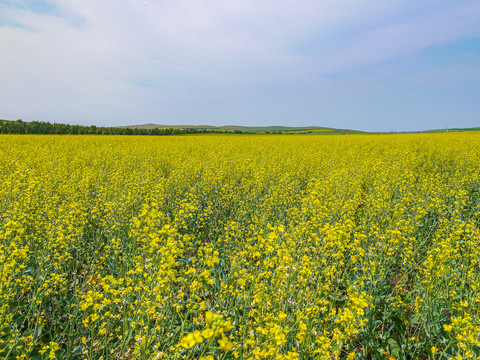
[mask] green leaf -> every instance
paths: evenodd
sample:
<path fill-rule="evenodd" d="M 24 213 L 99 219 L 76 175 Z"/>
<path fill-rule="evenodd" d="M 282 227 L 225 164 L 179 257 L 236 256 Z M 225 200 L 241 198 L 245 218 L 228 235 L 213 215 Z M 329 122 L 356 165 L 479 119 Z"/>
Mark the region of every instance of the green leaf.
<path fill-rule="evenodd" d="M 401 350 L 398 344 L 394 339 L 390 338 L 389 340 L 388 338 L 388 343 L 390 350 L 390 355 L 396 359 L 398 359 L 400 356 L 400 350 Z"/>

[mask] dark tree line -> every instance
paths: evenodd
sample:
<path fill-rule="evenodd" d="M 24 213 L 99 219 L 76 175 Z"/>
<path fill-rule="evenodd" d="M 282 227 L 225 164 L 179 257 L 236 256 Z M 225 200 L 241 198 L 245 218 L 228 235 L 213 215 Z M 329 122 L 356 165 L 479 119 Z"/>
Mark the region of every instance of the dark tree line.
<path fill-rule="evenodd" d="M 183 129 L 175 128 L 159 128 L 145 129 L 129 128 L 107 127 L 87 126 L 53 123 L 36 121 L 26 122 L 20 119 L 15 121 L 0 119 L 0 134 L 69 134 L 74 135 L 78 134 L 113 135 L 166 135 L 189 134 L 222 133 L 232 133 L 232 131 L 212 129 L 207 129 L 187 128 Z M 238 129 L 235 133 L 241 133 Z"/>

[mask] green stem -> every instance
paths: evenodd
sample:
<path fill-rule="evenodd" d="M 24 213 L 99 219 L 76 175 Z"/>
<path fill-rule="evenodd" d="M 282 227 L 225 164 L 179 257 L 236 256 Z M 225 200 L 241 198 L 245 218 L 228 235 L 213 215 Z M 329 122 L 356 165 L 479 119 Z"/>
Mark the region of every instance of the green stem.
<path fill-rule="evenodd" d="M 213 340 L 214 340 L 214 336 L 212 336 L 212 337 L 207 344 L 203 349 L 201 354 L 200 354 L 199 358 L 201 358 L 209 347 Z"/>
<path fill-rule="evenodd" d="M 441 354 L 439 358 L 439 360 L 441 360 L 445 353 L 452 344 L 455 339 L 456 338 L 452 338 L 451 340 Z"/>

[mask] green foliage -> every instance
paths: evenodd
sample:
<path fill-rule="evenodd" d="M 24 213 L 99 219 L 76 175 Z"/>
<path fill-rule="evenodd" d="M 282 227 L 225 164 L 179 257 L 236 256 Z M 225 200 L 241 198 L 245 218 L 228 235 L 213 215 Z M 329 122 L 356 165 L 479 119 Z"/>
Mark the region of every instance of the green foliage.
<path fill-rule="evenodd" d="M 19 119 L 15 121 L 5 120 L 0 120 L 0 134 L 46 134 L 91 135 L 169 135 L 192 134 L 221 133 L 231 133 L 234 131 L 226 130 L 191 128 L 151 128 L 147 129 L 123 127 L 98 127 L 94 125 L 90 126 L 72 125 L 67 124 L 43 122 L 37 121 L 25 122 Z M 235 133 L 241 133 L 241 131 L 235 131 Z"/>

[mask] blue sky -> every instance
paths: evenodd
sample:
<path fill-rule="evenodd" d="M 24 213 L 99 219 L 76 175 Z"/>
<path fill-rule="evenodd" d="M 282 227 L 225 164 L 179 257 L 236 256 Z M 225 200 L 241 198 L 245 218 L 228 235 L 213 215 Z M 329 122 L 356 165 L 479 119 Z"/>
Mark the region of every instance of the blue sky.
<path fill-rule="evenodd" d="M 399 131 L 451 127 L 480 127 L 480 2 L 435 0 L 411 1 L 338 0 L 334 1 L 310 0 L 235 0 L 225 1 L 187 0 L 163 1 L 143 0 L 68 0 L 42 1 L 0 0 L 0 118 L 49 121 L 76 124 L 109 126 L 146 123 L 175 124 L 325 126 L 374 131 Z"/>

